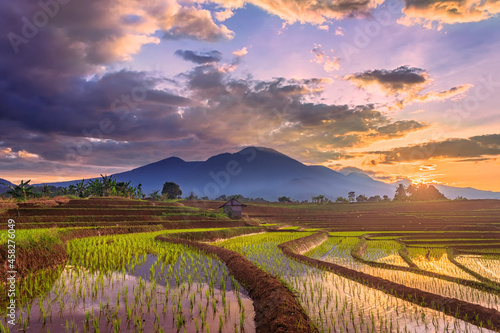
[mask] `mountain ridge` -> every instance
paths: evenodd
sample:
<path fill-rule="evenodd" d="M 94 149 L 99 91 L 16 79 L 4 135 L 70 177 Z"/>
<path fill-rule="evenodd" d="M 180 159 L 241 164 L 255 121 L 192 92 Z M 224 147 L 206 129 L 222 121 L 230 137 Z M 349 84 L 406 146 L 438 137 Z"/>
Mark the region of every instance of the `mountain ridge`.
<path fill-rule="evenodd" d="M 178 157 L 172 156 L 168 158 L 113 175 L 117 181 L 131 182 L 132 187 L 142 183 L 143 192 L 148 194 L 155 190 L 161 190 L 164 182 L 169 181 L 178 183 L 185 197 L 192 192 L 199 197 L 207 197 L 213 199 L 223 194 L 228 195 L 240 194 L 246 197 L 258 197 L 274 201 L 280 196 L 287 196 L 297 200 L 310 200 L 312 196 L 322 194 L 334 200 L 338 196 L 347 197 L 349 191 L 353 191 L 358 195 L 363 193 L 366 197 L 377 195 L 387 195 L 392 198 L 398 183 L 389 184 L 373 179 L 369 175 L 359 172 L 352 172 L 346 175 L 323 166 L 317 165 L 306 165 L 286 155 L 271 148 L 261 147 L 247 147 L 235 153 L 224 153 L 213 156 L 204 161 L 185 161 Z M 461 196 L 473 199 L 482 198 L 487 199 L 500 198 L 500 193 L 467 188 L 458 188 L 442 185 L 435 185 L 441 192 L 451 199 Z M 57 186 L 67 186 L 80 180 L 48 184 Z"/>

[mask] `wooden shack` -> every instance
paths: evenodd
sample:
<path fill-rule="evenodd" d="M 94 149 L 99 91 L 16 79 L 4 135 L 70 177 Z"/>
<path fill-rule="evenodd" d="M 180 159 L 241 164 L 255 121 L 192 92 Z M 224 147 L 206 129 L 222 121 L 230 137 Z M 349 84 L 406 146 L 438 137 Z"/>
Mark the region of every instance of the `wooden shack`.
<path fill-rule="evenodd" d="M 242 217 L 242 208 L 248 206 L 246 205 L 241 203 L 237 200 L 233 198 L 231 199 L 221 206 L 218 208 L 222 208 L 224 209 L 224 213 L 227 214 L 230 218 L 241 219 Z"/>

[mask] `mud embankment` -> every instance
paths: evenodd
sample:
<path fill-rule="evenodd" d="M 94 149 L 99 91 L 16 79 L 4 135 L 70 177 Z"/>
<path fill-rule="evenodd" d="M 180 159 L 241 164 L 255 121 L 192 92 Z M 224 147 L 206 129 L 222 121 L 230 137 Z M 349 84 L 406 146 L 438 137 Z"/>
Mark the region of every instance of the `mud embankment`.
<path fill-rule="evenodd" d="M 307 237 L 283 243 L 279 245 L 283 253 L 288 257 L 300 262 L 325 270 L 329 271 L 367 286 L 416 304 L 422 306 L 441 311 L 448 315 L 456 317 L 475 325 L 482 326 L 493 330 L 500 331 L 500 312 L 493 309 L 451 298 L 427 292 L 414 288 L 399 284 L 338 265 L 307 257 L 293 251 L 297 243 L 307 241 L 313 242 L 317 239 L 323 237 L 322 233 L 318 233 Z"/>
<path fill-rule="evenodd" d="M 182 233 L 170 234 L 169 237 L 172 238 L 183 239 L 192 241 L 209 242 L 213 242 L 217 240 L 226 239 L 240 236 L 250 234 L 260 233 L 265 231 L 265 227 L 241 227 L 237 228 L 234 228 L 218 230 L 208 231 L 184 232 Z"/>
<path fill-rule="evenodd" d="M 235 279 L 246 289 L 254 303 L 255 315 L 256 331 L 260 333 L 270 333 L 299 332 L 303 333 L 314 332 L 318 332 L 312 322 L 291 292 L 276 278 L 260 269 L 251 262 L 238 253 L 212 245 L 182 239 L 168 238 L 163 236 L 159 236 L 155 239 L 171 243 L 187 245 L 209 254 L 215 254 L 220 260 L 224 262 Z"/>

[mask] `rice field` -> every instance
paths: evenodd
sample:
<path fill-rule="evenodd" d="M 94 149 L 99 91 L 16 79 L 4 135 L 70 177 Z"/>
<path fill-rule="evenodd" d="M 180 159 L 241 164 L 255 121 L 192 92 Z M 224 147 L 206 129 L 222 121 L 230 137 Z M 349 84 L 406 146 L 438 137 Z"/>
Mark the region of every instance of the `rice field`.
<path fill-rule="evenodd" d="M 293 290 L 297 293 L 300 303 L 322 332 L 439 332 L 443 331 L 468 332 L 485 332 L 489 330 L 482 329 L 458 319 L 442 314 L 441 312 L 421 307 L 339 276 L 292 260 L 284 256 L 277 244 L 312 234 L 310 233 L 289 233 L 281 232 L 274 234 L 262 234 L 250 236 L 243 236 L 228 240 L 217 242 L 216 245 L 238 252 L 242 254 L 265 271 L 278 277 Z"/>
<path fill-rule="evenodd" d="M 445 248 L 435 248 L 413 247 L 408 247 L 409 258 L 421 269 L 462 279 L 477 281 L 473 276 L 467 273 L 449 261 L 447 252 Z"/>
<path fill-rule="evenodd" d="M 496 255 L 481 255 L 465 254 L 454 257 L 456 261 L 473 271 L 488 279 L 500 283 L 500 256 Z"/>
<path fill-rule="evenodd" d="M 224 264 L 214 258 L 194 251 L 184 246 L 158 242 L 153 239 L 163 232 L 85 238 L 72 241 L 66 245 L 70 260 L 66 267 L 60 267 L 55 281 L 39 276 L 24 282 L 19 286 L 23 299 L 17 314 L 19 327 L 34 332 L 211 332 L 231 331 L 244 332 L 255 331 L 253 304 L 246 292 L 229 274 Z M 2 324 L 4 328 L 9 327 L 4 320 Z M 39 290 L 49 290 L 40 294 Z"/>
<path fill-rule="evenodd" d="M 334 263 L 349 268 L 357 270 L 370 275 L 379 277 L 397 283 L 414 287 L 421 290 L 448 297 L 457 299 L 495 309 L 500 311 L 500 295 L 490 293 L 452 282 L 433 277 L 425 276 L 410 272 L 373 267 L 356 261 L 352 258 L 350 250 L 360 240 L 356 237 L 347 237 L 343 238 L 333 237 L 329 237 L 324 243 L 308 252 L 304 255 L 317 259 Z M 449 265 L 454 265 L 450 262 Z"/>

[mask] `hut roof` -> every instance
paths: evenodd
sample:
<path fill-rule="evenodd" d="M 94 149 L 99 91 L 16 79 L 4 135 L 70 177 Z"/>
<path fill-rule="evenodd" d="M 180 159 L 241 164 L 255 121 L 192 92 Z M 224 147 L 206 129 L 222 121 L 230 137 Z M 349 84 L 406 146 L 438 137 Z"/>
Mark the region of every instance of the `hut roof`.
<path fill-rule="evenodd" d="M 231 199 L 219 207 L 220 208 L 222 208 L 228 206 L 237 206 L 246 207 L 247 205 L 241 203 L 237 200 L 233 198 L 234 199 Z"/>

